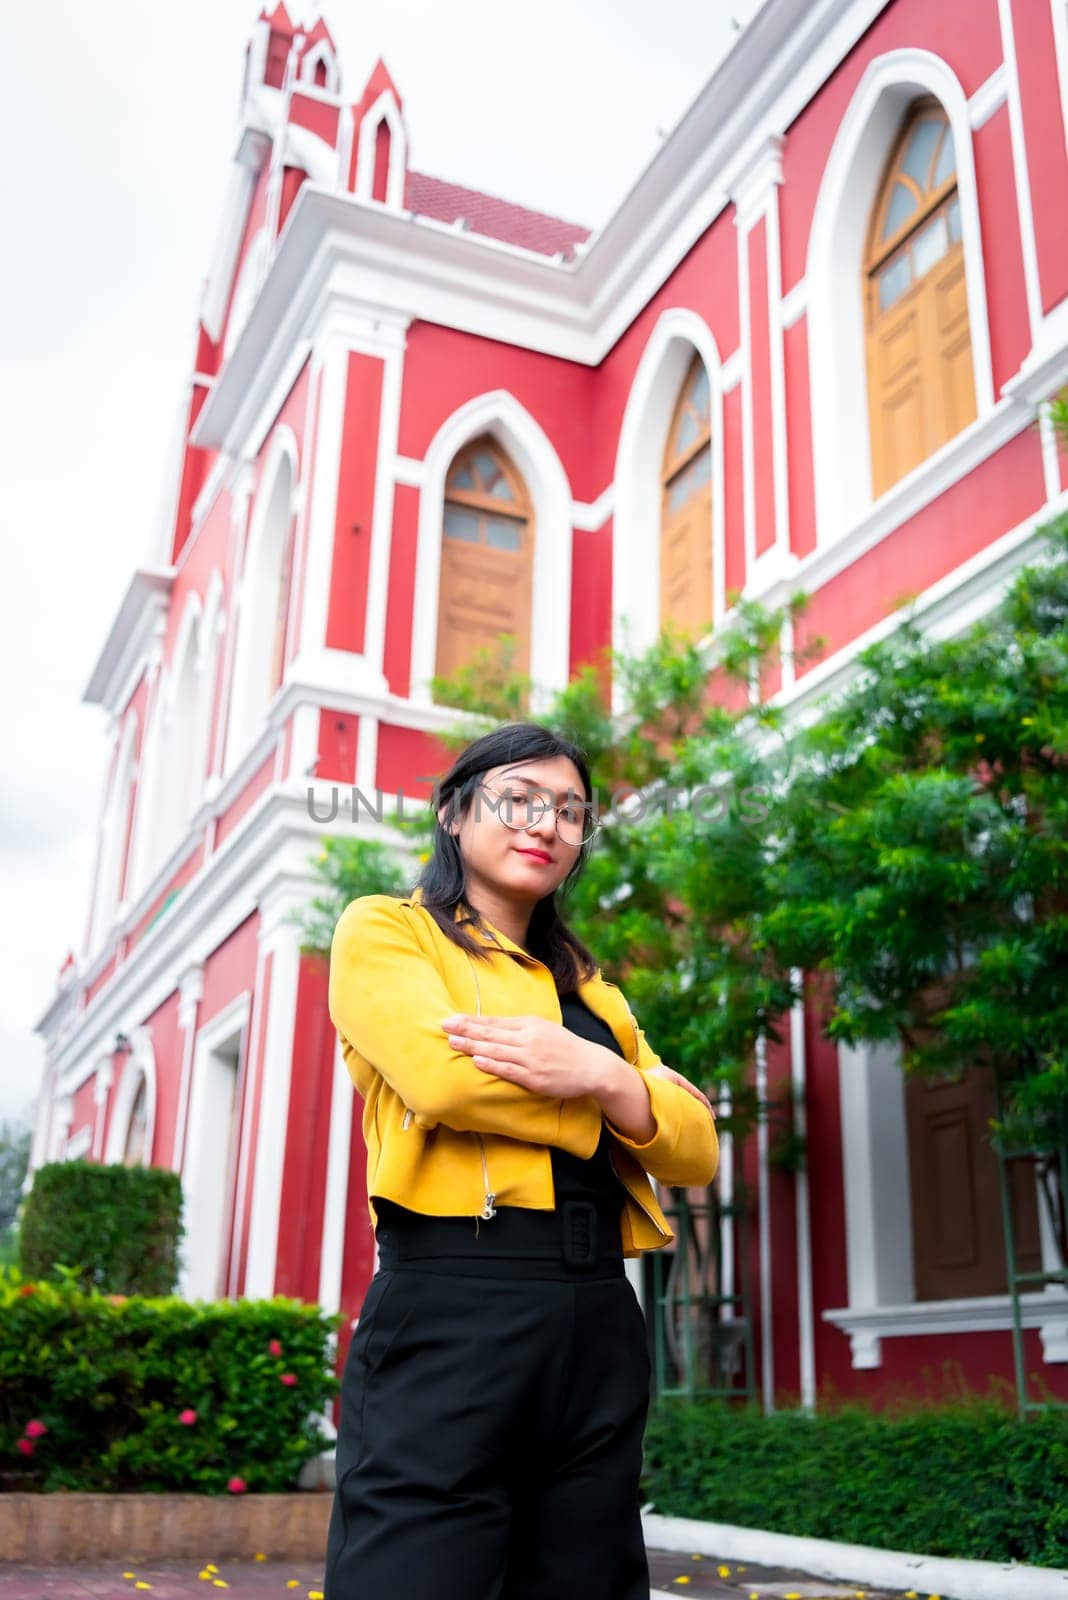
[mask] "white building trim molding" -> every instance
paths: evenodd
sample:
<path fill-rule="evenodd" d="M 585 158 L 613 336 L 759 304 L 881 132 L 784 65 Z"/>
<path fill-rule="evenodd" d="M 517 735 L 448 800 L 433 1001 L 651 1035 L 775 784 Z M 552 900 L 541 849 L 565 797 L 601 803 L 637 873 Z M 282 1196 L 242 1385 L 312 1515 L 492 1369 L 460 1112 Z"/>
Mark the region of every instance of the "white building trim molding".
<path fill-rule="evenodd" d="M 863 252 L 870 211 L 889 151 L 909 105 L 918 94 L 934 94 L 947 114 L 955 147 L 977 412 L 980 421 L 993 408 L 994 398 L 983 257 L 969 107 L 958 79 L 943 59 L 923 50 L 901 49 L 874 59 L 865 71 L 841 123 L 825 167 L 812 222 L 806 270 L 810 351 L 820 354 L 810 362 L 812 432 L 818 543 L 832 543 L 854 524 L 873 502 L 866 374 L 866 346 L 863 307 Z"/>
<path fill-rule="evenodd" d="M 261 227 L 249 244 L 235 284 L 226 323 L 222 354 L 224 360 L 229 356 L 246 324 L 270 261 L 270 236 L 265 226 Z"/>
<path fill-rule="evenodd" d="M 660 562 L 662 462 L 668 432 L 681 385 L 696 350 L 709 375 L 713 457 L 712 466 L 713 621 L 718 622 L 726 612 L 724 537 L 724 508 L 722 366 L 716 341 L 705 320 L 687 308 L 673 308 L 663 312 L 651 332 L 635 372 L 622 421 L 615 465 L 612 582 L 613 648 L 639 650 L 652 644 L 660 632 Z M 617 694 L 618 678 L 613 683 L 613 697 Z"/>
<path fill-rule="evenodd" d="M 560 458 L 538 422 L 507 391 L 499 390 L 476 397 L 450 416 L 437 432 L 426 453 L 420 502 L 413 614 L 413 637 L 411 667 L 411 699 L 418 704 L 431 704 L 430 679 L 435 673 L 445 478 L 457 452 L 483 433 L 495 437 L 525 480 L 534 510 L 535 536 L 532 591 L 530 675 L 534 684 L 532 710 L 535 714 L 548 695 L 565 687 L 569 677 L 572 552 L 572 492 Z"/>

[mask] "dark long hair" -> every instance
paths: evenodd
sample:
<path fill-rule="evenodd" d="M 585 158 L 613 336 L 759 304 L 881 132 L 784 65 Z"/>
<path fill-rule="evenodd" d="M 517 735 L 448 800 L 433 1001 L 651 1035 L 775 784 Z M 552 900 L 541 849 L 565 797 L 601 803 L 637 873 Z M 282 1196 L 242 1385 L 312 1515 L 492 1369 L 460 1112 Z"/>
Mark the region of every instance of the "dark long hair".
<path fill-rule="evenodd" d="M 445 808 L 445 824 L 436 817 L 432 850 L 415 883 L 422 890 L 422 904 L 448 938 L 475 957 L 488 958 L 491 950 L 465 930 L 484 926 L 480 915 L 467 901 L 465 864 L 458 840 L 448 829 L 448 824 L 468 814 L 477 789 L 489 770 L 501 766 L 562 756 L 571 760 L 580 774 L 586 802 L 591 799 L 592 783 L 584 752 L 567 738 L 535 722 L 508 723 L 478 738 L 459 755 L 438 786 L 436 805 Z M 565 924 L 555 902 L 582 873 L 592 848 L 592 839 L 580 847 L 570 871 L 558 888 L 535 903 L 530 920 L 525 948 L 551 970 L 559 992 L 566 993 L 597 971 L 597 963 L 585 943 Z"/>

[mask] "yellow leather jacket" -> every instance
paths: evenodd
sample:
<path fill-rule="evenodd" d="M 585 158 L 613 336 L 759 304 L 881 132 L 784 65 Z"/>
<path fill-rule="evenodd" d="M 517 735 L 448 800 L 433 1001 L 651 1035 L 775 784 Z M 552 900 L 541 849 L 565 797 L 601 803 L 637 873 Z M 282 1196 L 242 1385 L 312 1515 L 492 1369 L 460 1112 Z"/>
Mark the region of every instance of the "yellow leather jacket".
<path fill-rule="evenodd" d="M 552 1210 L 554 1203 L 550 1145 L 589 1159 L 598 1145 L 603 1117 L 593 1096 L 553 1099 L 478 1069 L 467 1054 L 453 1049 L 440 1023 L 451 1014 L 535 1015 L 559 1022 L 563 1015 L 550 969 L 498 930 L 480 936 L 492 951 L 488 960 L 476 959 L 447 938 L 423 906 L 418 887 L 407 899 L 372 893 L 350 902 L 337 923 L 330 952 L 329 1009 L 349 1072 L 364 1102 L 363 1133 L 368 1155 L 367 1184 L 371 1223 L 377 1228 L 376 1194 L 425 1214 L 491 1218 L 494 1204 Z M 620 1221 L 625 1256 L 666 1246 L 674 1237 L 648 1177 L 670 1186 L 708 1185 L 718 1168 L 719 1150 L 714 1118 L 696 1097 L 664 1077 L 646 1078 L 656 1132 L 640 1144 L 609 1125 L 613 1168 L 628 1194 Z M 661 1063 L 638 1026 L 620 989 L 598 971 L 577 988 L 582 1001 L 608 1025 L 628 1061 L 644 1074 Z"/>

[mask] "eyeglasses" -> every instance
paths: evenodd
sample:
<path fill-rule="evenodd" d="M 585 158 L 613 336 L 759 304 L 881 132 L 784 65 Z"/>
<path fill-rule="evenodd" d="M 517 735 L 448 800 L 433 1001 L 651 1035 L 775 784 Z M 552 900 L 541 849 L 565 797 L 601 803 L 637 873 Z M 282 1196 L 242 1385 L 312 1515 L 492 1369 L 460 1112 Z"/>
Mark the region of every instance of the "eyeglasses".
<path fill-rule="evenodd" d="M 503 792 L 483 782 L 479 787 L 500 799 L 502 805 L 496 812 L 499 820 L 512 829 L 524 831 L 546 814 L 546 810 L 553 809 L 556 814 L 556 832 L 561 841 L 568 845 L 579 846 L 591 840 L 601 823 L 591 815 L 591 803 L 576 798 L 560 805 L 554 805 L 537 790 L 510 788 Z"/>

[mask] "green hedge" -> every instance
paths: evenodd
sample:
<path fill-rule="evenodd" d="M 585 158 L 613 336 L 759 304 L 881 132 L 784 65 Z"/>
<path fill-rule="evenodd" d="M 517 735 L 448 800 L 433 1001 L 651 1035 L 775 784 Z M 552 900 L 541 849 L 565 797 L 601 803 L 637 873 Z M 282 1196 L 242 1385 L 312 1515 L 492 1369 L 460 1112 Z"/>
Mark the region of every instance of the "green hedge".
<path fill-rule="evenodd" d="M 182 1236 L 180 1176 L 162 1168 L 68 1161 L 45 1164 L 35 1172 L 31 1191 L 25 1200 L 19 1236 L 19 1267 L 26 1278 L 43 1279 L 52 1276 L 57 1264 L 76 1269 L 83 1288 L 126 1294 L 167 1295 L 177 1283 L 179 1242 Z"/>
<path fill-rule="evenodd" d="M 282 1491 L 294 1487 L 301 1466 L 329 1443 L 319 1421 L 339 1386 L 332 1369 L 330 1337 L 342 1319 L 294 1300 L 199 1302 L 86 1294 L 73 1283 L 33 1283 L 11 1269 L 0 1274 L 0 1490 L 49 1490 L 199 1492 Z"/>
<path fill-rule="evenodd" d="M 757 1409 L 734 1409 L 722 1402 L 665 1398 L 652 1408 L 646 1438 L 643 1489 L 658 1513 L 939 1556 L 1068 1567 L 1068 1413 L 1046 1410 L 1024 1423 L 993 1400 L 974 1398 L 894 1416 L 847 1404 L 826 1413 L 783 1412 L 766 1417 Z"/>

